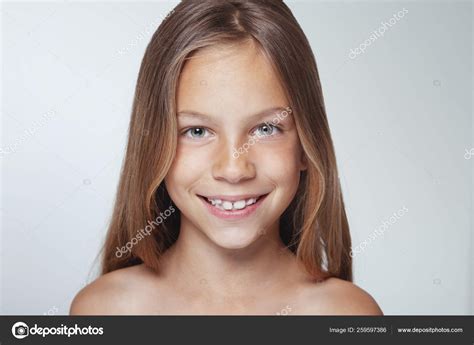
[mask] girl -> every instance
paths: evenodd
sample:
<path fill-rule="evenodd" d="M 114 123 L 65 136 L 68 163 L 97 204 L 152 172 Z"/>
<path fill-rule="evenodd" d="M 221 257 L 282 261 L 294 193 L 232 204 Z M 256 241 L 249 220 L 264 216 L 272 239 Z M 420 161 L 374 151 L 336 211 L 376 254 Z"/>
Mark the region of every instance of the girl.
<path fill-rule="evenodd" d="M 104 247 L 101 277 L 80 291 L 71 305 L 71 314 L 253 314 L 265 315 L 286 314 L 349 314 L 382 315 L 380 308 L 369 294 L 352 283 L 351 241 L 317 67 L 308 41 L 288 7 L 280 0 L 210 0 L 202 1 L 184 0 L 166 18 L 153 36 L 144 55 L 137 82 L 125 160 L 120 179 L 114 211 Z"/>

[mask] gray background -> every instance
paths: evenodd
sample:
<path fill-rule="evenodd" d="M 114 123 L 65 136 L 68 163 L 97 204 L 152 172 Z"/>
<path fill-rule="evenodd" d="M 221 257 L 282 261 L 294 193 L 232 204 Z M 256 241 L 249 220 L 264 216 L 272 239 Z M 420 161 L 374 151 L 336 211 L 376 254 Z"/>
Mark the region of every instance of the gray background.
<path fill-rule="evenodd" d="M 463 155 L 474 147 L 472 117 L 472 2 L 331 2 L 287 1 L 311 42 L 317 60 L 338 161 L 354 246 L 364 241 L 393 214 L 404 207 L 409 209 L 354 258 L 355 283 L 373 295 L 386 315 L 415 314 L 474 314 L 472 208 L 474 156 L 467 160 Z M 78 290 L 96 276 L 98 268 L 97 254 L 102 243 L 111 212 L 123 156 L 133 94 L 140 62 L 149 39 L 162 19 L 178 2 L 117 3 L 110 2 L 3 3 L 1 10 L 2 26 L 1 189 L 1 314 L 67 314 L 70 302 Z M 350 50 L 357 47 L 385 22 L 404 8 L 409 12 L 353 60 L 349 56 Z"/>

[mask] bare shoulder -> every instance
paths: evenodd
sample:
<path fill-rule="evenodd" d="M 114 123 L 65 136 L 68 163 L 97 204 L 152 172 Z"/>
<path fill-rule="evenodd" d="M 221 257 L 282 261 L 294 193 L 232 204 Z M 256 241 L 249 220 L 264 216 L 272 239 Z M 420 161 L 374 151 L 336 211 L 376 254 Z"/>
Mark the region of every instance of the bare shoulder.
<path fill-rule="evenodd" d="M 331 301 L 334 306 L 341 314 L 360 315 L 383 315 L 382 311 L 373 297 L 367 292 L 355 284 L 338 278 L 331 278 L 327 280 L 328 287 L 333 293 Z"/>
<path fill-rule="evenodd" d="M 139 286 L 148 279 L 152 274 L 149 269 L 142 265 L 138 265 L 117 270 L 101 276 L 91 283 L 87 285 L 78 292 L 72 302 L 70 308 L 70 315 L 106 315 L 133 314 L 134 309 L 142 304 L 140 297 L 136 292 Z"/>
<path fill-rule="evenodd" d="M 329 278 L 323 282 L 315 284 L 309 291 L 309 293 L 305 295 L 307 299 L 307 307 L 306 312 L 312 310 L 315 314 L 340 315 L 384 315 L 376 301 L 370 294 L 355 284 L 338 278 Z"/>

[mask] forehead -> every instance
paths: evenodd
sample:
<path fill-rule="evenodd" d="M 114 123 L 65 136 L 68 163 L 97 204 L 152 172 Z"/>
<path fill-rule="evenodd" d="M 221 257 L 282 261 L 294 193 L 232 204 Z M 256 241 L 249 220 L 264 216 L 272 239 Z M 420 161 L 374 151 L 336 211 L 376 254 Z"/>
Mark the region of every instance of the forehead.
<path fill-rule="evenodd" d="M 270 63 L 253 41 L 214 46 L 202 49 L 190 57 L 185 64 L 179 80 L 177 95 L 178 111 L 185 109 L 190 109 L 209 114 L 228 113 L 253 113 L 274 106 L 285 106 L 288 102 L 282 86 Z"/>

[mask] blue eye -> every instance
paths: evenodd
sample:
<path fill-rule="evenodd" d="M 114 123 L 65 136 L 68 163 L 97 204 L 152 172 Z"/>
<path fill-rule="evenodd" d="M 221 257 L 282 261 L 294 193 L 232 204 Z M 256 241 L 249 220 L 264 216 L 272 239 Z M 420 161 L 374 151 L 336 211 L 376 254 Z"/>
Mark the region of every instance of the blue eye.
<path fill-rule="evenodd" d="M 270 136 L 275 135 L 274 132 L 276 131 L 280 131 L 280 128 L 271 124 L 265 123 L 263 123 L 257 127 L 256 132 L 258 132 L 258 130 L 261 130 L 259 135 L 258 133 L 257 136 Z"/>
<path fill-rule="evenodd" d="M 197 139 L 205 137 L 204 135 L 206 132 L 208 130 L 202 127 L 191 127 L 184 131 L 182 134 L 193 139 Z"/>

